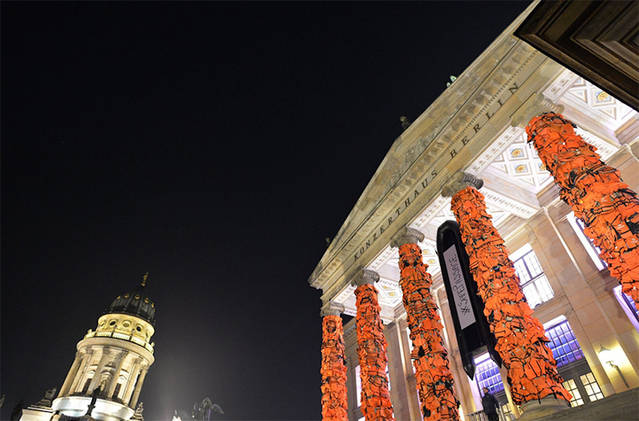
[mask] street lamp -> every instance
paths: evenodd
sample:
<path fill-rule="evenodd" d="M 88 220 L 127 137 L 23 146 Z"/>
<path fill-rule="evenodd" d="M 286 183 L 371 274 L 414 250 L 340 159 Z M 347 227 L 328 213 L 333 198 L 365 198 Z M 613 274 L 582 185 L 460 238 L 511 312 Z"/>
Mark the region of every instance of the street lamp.
<path fill-rule="evenodd" d="M 598 354 L 601 361 L 605 362 L 617 370 L 618 373 L 627 388 L 629 389 L 629 386 L 619 367 L 615 362 L 615 353 L 611 350 L 602 346 Z"/>

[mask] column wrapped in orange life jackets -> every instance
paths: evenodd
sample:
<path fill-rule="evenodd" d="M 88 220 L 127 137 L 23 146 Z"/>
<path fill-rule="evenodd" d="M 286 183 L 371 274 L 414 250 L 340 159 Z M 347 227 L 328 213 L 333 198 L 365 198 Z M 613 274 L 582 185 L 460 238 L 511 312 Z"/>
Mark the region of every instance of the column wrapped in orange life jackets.
<path fill-rule="evenodd" d="M 509 258 L 504 242 L 492 223 L 491 217 L 487 214 L 484 196 L 473 187 L 466 187 L 454 195 L 451 202 L 451 207 L 460 226 L 461 235 L 469 258 L 470 270 L 478 287 L 478 292 L 485 305 L 484 311 L 497 342 L 495 348 L 501 357 L 508 372 L 508 379 L 513 400 L 518 405 L 529 401 L 541 399 L 548 396 L 570 401 L 571 396 L 562 386 L 562 379 L 557 371 L 556 362 L 551 351 L 546 344 L 548 340 L 542 325 L 533 315 L 523 293 L 512 262 Z"/>
<path fill-rule="evenodd" d="M 345 350 L 343 338 L 343 329 L 341 317 L 338 315 L 327 315 L 323 317 L 322 329 L 323 333 L 321 351 L 322 358 L 320 371 L 322 378 L 322 383 L 321 387 L 322 395 L 322 421 L 348 421 L 348 416 L 347 389 L 346 385 L 347 373 L 347 369 L 345 363 Z"/>
<path fill-rule="evenodd" d="M 356 318 L 358 349 L 357 349 L 360 365 L 361 389 L 361 409 L 366 421 L 389 421 L 394 420 L 393 412 L 386 373 L 387 361 L 386 350 L 387 344 L 383 334 L 383 326 L 380 316 L 380 308 L 377 298 L 377 292 L 373 284 L 364 284 L 357 287 L 355 291 L 357 311 Z"/>
<path fill-rule="evenodd" d="M 399 246 L 399 267 L 401 272 L 400 283 L 403 294 L 403 303 L 406 310 L 411 339 L 413 344 L 411 355 L 415 369 L 417 388 L 422 407 L 422 413 L 426 421 L 447 420 L 459 420 L 458 408 L 459 403 L 455 397 L 453 389 L 453 378 L 449 366 L 447 352 L 444 347 L 441 332 L 443 328 L 437 310 L 436 304 L 430 292 L 432 281 L 430 274 L 426 270 L 427 266 L 423 263 L 421 248 L 416 244 L 409 243 Z"/>
<path fill-rule="evenodd" d="M 602 162 L 594 147 L 583 140 L 574 130 L 575 125 L 558 114 L 546 113 L 532 119 L 526 128 L 529 142 L 532 142 L 545 166 L 553 176 L 560 189 L 560 197 L 571 206 L 576 217 L 582 220 L 585 226 L 584 232 L 600 250 L 600 255 L 608 264 L 611 275 L 619 279 L 624 293 L 629 294 L 639 310 L 639 200 L 636 194 L 622 181 L 618 171 Z"/>

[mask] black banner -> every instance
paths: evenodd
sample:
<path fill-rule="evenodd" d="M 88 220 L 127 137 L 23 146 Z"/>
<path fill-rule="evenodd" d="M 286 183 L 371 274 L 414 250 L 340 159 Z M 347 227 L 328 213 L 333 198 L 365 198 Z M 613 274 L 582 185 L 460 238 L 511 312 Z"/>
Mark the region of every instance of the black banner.
<path fill-rule="evenodd" d="M 462 242 L 458 224 L 454 221 L 446 221 L 438 228 L 437 237 L 437 250 L 444 283 L 455 329 L 455 333 L 459 347 L 464 369 L 471 379 L 474 378 L 475 367 L 472 353 L 485 346 L 495 362 L 501 366 L 502 360 L 494 349 L 496 341 L 490 331 L 488 322 L 484 314 L 484 305 L 482 300 L 477 294 L 477 286 L 473 279 L 469 269 L 469 259 Z"/>

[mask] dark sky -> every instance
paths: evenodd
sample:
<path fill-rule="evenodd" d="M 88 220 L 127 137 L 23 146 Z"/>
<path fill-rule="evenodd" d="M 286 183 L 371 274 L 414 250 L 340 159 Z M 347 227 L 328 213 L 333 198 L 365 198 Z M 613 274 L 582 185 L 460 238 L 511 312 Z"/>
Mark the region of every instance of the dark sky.
<path fill-rule="evenodd" d="M 142 392 L 147 421 L 169 420 L 174 408 L 188 408 L 208 395 L 234 420 L 320 420 L 320 292 L 309 287 L 306 280 L 325 250 L 325 237 L 334 236 L 393 141 L 400 134 L 399 115 L 415 118 L 444 90 L 449 75 L 461 73 L 529 3 L 525 2 L 327 3 L 2 3 L 2 392 L 7 394 L 2 420 L 20 398 L 35 403 L 47 388 L 61 386 L 78 342 L 115 296 L 135 287 L 144 271 L 152 273 L 148 291 L 157 304 L 156 358 Z"/>

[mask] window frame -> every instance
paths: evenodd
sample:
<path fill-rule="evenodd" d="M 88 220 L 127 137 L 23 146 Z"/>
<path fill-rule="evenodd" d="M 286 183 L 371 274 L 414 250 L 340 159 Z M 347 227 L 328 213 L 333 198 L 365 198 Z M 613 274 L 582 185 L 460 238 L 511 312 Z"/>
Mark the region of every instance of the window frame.
<path fill-rule="evenodd" d="M 579 376 L 579 379 L 583 387 L 589 402 L 592 402 L 606 398 L 602 390 L 592 372 L 588 372 Z M 584 382 L 584 377 L 589 380 L 587 376 L 592 376 L 592 381 Z M 596 385 L 598 391 L 594 391 L 592 385 Z M 589 386 L 593 393 L 590 393 L 588 388 Z M 592 398 L 594 395 L 595 399 Z M 597 395 L 601 395 L 600 397 Z"/>
<path fill-rule="evenodd" d="M 491 393 L 496 394 L 501 392 L 505 394 L 505 388 L 498 365 L 490 358 L 490 354 L 487 352 L 481 354 L 474 358 L 474 362 L 476 370 L 475 371 L 474 381 L 480 392 L 480 394 L 483 389 L 483 387 L 487 387 Z M 480 380 L 480 374 L 495 369 L 496 366 L 497 371 L 496 375 L 492 375 L 486 378 L 487 379 Z M 498 377 L 499 381 L 490 386 L 485 386 L 480 383 L 494 377 Z M 479 369 L 482 364 L 491 364 L 495 366 L 482 371 Z M 492 388 L 496 385 L 501 385 L 501 388 Z"/>
<path fill-rule="evenodd" d="M 556 318 L 543 326 L 547 337 L 551 340 L 548 346 L 557 362 L 557 368 L 569 367 L 571 365 L 585 360 L 585 355 L 568 320 L 563 316 Z M 550 335 L 550 331 L 558 328 L 563 325 L 567 325 L 573 339 L 564 343 L 555 344 L 554 337 L 566 336 L 564 331 L 553 336 Z M 576 342 L 579 352 L 577 353 L 572 349 L 572 345 L 570 345 L 571 350 L 568 352 L 563 354 L 558 357 L 555 357 L 554 349 L 563 346 L 568 345 Z M 576 358 L 569 361 L 569 354 Z M 558 359 L 566 362 L 562 362 L 560 366 Z M 579 358 L 575 356 L 580 355 Z M 568 357 L 562 358 L 567 355 Z M 553 346 L 550 345 L 551 342 Z"/>
<path fill-rule="evenodd" d="M 520 287 L 525 296 L 528 303 L 533 309 L 540 305 L 550 301 L 555 297 L 555 293 L 545 273 L 545 271 L 535 252 L 529 244 L 526 244 L 510 255 L 510 257 L 520 282 Z M 530 254 L 534 258 L 541 271 L 533 276 L 533 272 L 530 267 L 529 263 L 526 259 Z M 537 282 L 545 282 L 552 295 L 548 298 L 546 300 L 540 291 L 540 287 Z M 524 270 L 525 269 L 529 279 L 524 282 L 518 270 L 522 265 Z M 525 292 L 526 288 L 533 286 L 536 297 L 528 297 Z M 534 305 L 532 298 L 536 298 L 538 302 Z"/>
<path fill-rule="evenodd" d="M 581 396 L 581 392 L 578 386 L 577 381 L 573 377 L 564 381 L 562 385 L 572 396 L 572 398 L 569 403 L 570 403 L 571 407 L 575 407 L 580 406 L 586 403 L 583 396 Z M 574 387 L 570 387 L 570 382 L 571 382 Z"/>

